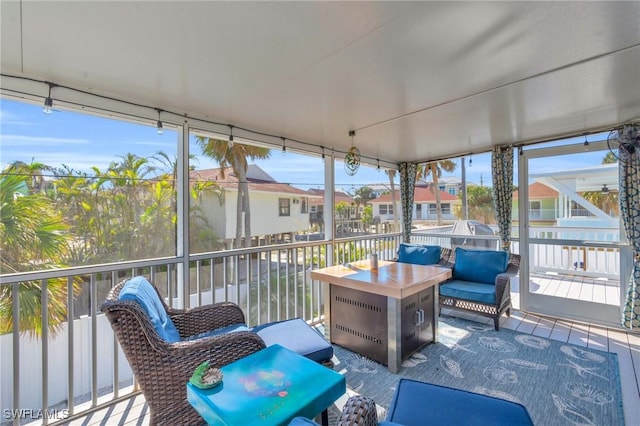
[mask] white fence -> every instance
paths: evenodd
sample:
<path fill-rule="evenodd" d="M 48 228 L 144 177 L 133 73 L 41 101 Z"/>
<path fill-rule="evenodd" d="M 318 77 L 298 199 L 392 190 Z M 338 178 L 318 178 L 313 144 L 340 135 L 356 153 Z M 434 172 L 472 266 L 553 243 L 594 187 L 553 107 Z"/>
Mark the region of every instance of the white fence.
<path fill-rule="evenodd" d="M 72 370 L 74 399 L 80 403 L 92 390 L 92 358 L 91 317 L 83 317 L 74 321 L 74 339 L 72 343 L 73 357 L 69 356 L 69 337 L 67 323 L 63 326 L 57 335 L 48 339 L 48 389 L 49 407 L 53 407 L 66 402 L 69 394 L 70 367 Z M 42 410 L 43 385 L 42 343 L 39 338 L 32 338 L 27 335 L 20 335 L 20 381 L 29 386 L 20 386 L 20 409 L 29 410 Z M 114 339 L 111 327 L 104 315 L 100 314 L 96 318 L 96 361 L 100 367 L 97 371 L 97 389 L 111 388 L 114 378 Z M 13 386 L 11 378 L 13 374 L 13 347 L 12 334 L 0 335 L 0 376 L 2 380 L 0 384 L 0 404 L 5 422 L 5 410 L 13 408 Z M 132 382 L 132 373 L 121 350 L 118 349 L 119 365 L 118 382 Z"/>

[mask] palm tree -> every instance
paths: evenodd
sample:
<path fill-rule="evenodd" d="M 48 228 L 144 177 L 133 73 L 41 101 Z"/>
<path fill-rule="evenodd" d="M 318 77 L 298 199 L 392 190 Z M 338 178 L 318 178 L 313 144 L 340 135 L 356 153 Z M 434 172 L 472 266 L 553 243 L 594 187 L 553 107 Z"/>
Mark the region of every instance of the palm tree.
<path fill-rule="evenodd" d="M 450 173 L 456 169 L 456 163 L 450 160 L 443 160 L 441 161 L 426 163 L 426 168 L 420 170 L 424 170 L 424 177 L 431 175 L 433 180 L 432 190 L 434 193 L 436 201 L 437 225 L 442 226 L 442 217 L 441 202 L 439 186 L 439 179 L 442 175 L 443 170 Z"/>
<path fill-rule="evenodd" d="M 236 210 L 236 234 L 233 247 L 238 248 L 242 246 L 246 247 L 251 245 L 251 224 L 249 190 L 246 174 L 248 167 L 248 159 L 266 159 L 270 157 L 270 149 L 237 143 L 233 144 L 225 140 L 197 136 L 196 141 L 202 150 L 203 154 L 211 158 L 221 166 L 221 175 L 224 179 L 224 171 L 226 167 L 231 167 L 238 180 L 238 192 Z M 242 245 L 243 216 L 244 211 L 244 232 L 245 240 Z"/>
<path fill-rule="evenodd" d="M 41 193 L 24 193 L 31 176 L 14 174 L 9 168 L 0 175 L 0 269 L 9 273 L 31 271 L 36 264 L 39 269 L 59 268 L 64 266 L 61 261 L 64 257 L 70 241 L 66 226 L 61 215 L 55 211 L 53 202 Z M 44 285 L 44 280 L 20 282 L 18 295 L 14 294 L 12 286 L 0 286 L 0 334 L 11 332 L 14 324 L 12 305 L 13 297 L 19 298 L 19 328 L 36 336 L 42 334 L 42 286 L 46 285 L 48 304 L 48 322 L 51 332 L 55 333 L 66 319 L 67 284 L 65 279 L 49 279 Z M 78 283 L 74 283 L 72 290 L 76 296 L 80 289 Z"/>
<path fill-rule="evenodd" d="M 210 181 L 205 182 L 195 182 L 190 185 L 189 222 L 189 239 L 192 252 L 202 251 L 215 249 L 218 244 L 219 240 L 211 228 L 202 208 L 202 198 L 207 195 L 212 195 L 218 198 L 219 201 L 222 205 L 224 198 L 224 194 L 222 189 L 216 182 Z M 152 158 L 160 163 L 167 171 L 158 177 L 159 181 L 156 186 L 162 182 L 169 185 L 171 197 L 170 206 L 171 223 L 177 224 L 177 211 L 176 206 L 177 194 L 178 160 L 177 156 L 171 157 L 166 153 L 162 151 L 158 151 Z M 189 158 L 190 162 L 198 160 L 196 155 L 190 153 Z M 190 172 L 195 169 L 195 165 L 189 165 Z M 165 191 L 156 191 L 156 197 Z M 161 206 L 161 203 L 154 203 L 154 205 Z M 155 220 L 160 219 L 156 215 Z"/>
<path fill-rule="evenodd" d="M 53 171 L 53 168 L 45 164 L 39 162 L 35 162 L 33 158 L 31 163 L 27 164 L 21 161 L 15 161 L 7 168 L 6 172 L 25 176 L 28 188 L 33 192 L 44 192 L 46 186 L 44 178 L 44 172 L 49 172 Z"/>

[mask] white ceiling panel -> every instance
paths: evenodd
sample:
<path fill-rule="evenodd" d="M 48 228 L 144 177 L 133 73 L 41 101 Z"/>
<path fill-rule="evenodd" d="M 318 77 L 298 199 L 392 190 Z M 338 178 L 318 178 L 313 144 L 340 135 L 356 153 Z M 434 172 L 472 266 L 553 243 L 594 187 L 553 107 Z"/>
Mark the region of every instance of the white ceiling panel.
<path fill-rule="evenodd" d="M 20 85 L 7 76 L 30 77 L 157 108 L 346 151 L 352 143 L 347 132 L 357 130 L 355 141 L 364 156 L 392 162 L 425 160 L 485 150 L 496 144 L 529 142 L 591 131 L 640 118 L 640 2 L 271 2 L 155 1 L 125 2 L 99 1 L 68 2 L 4 1 L 0 3 L 2 88 L 6 94 Z"/>

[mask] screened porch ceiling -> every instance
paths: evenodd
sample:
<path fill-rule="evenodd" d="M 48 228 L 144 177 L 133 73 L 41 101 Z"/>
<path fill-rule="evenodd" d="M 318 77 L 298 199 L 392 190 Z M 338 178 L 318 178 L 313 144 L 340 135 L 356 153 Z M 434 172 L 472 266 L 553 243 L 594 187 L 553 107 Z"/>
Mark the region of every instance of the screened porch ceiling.
<path fill-rule="evenodd" d="M 351 147 L 350 129 L 357 131 L 353 141 L 368 163 L 380 159 L 384 166 L 405 161 L 420 161 L 485 151 L 497 144 L 526 143 L 604 129 L 640 118 L 640 2 L 224 2 L 4 1 L 0 2 L 2 93 L 40 102 L 48 95 L 45 81 L 149 107 L 145 108 L 106 100 L 99 106 L 143 116 L 155 125 L 158 107 L 166 124 L 182 122 L 171 112 L 266 133 L 258 138 L 277 145 L 283 136 L 290 146 L 335 149 L 339 156 Z M 55 86 L 52 91 L 55 106 L 84 101 L 79 93 Z M 235 136 L 257 136 L 235 128 Z M 37 81 L 17 80 L 9 76 L 29 77 Z M 225 125 L 216 128 L 229 133 Z"/>

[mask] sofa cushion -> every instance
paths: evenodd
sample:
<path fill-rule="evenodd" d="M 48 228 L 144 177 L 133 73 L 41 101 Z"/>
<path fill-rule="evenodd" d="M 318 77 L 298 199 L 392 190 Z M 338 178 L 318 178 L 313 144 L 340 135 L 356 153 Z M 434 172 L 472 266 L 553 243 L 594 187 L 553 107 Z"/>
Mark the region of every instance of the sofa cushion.
<path fill-rule="evenodd" d="M 496 304 L 495 285 L 493 284 L 489 284 L 458 280 L 454 279 L 440 285 L 439 290 L 440 295 L 489 304 Z"/>
<path fill-rule="evenodd" d="M 263 340 L 267 346 L 278 344 L 317 362 L 321 362 L 329 360 L 333 357 L 333 347 L 329 343 L 322 335 L 300 318 L 293 319 L 269 323 L 254 327 L 252 331 L 256 332 Z"/>
<path fill-rule="evenodd" d="M 179 342 L 181 339 L 180 335 L 172 320 L 168 315 L 155 289 L 142 275 L 129 279 L 122 288 L 119 294 L 119 300 L 131 300 L 139 303 L 149 318 L 154 328 L 162 339 L 171 343 Z"/>
<path fill-rule="evenodd" d="M 386 420 L 406 425 L 426 425 L 433 426 L 461 424 L 482 426 L 487 425 L 503 426 L 508 425 L 534 425 L 526 408 L 521 404 L 467 391 L 406 379 L 400 379 L 388 411 Z"/>
<path fill-rule="evenodd" d="M 423 265 L 430 265 L 438 263 L 440 261 L 441 253 L 441 247 L 433 245 L 425 245 L 401 243 L 398 250 L 398 260 L 399 262 Z"/>
<path fill-rule="evenodd" d="M 456 248 L 455 259 L 452 275 L 453 279 L 470 281 L 488 284 L 495 284 L 497 275 L 505 272 L 508 265 L 508 253 L 504 251 L 486 250 L 471 250 L 460 248 Z"/>

